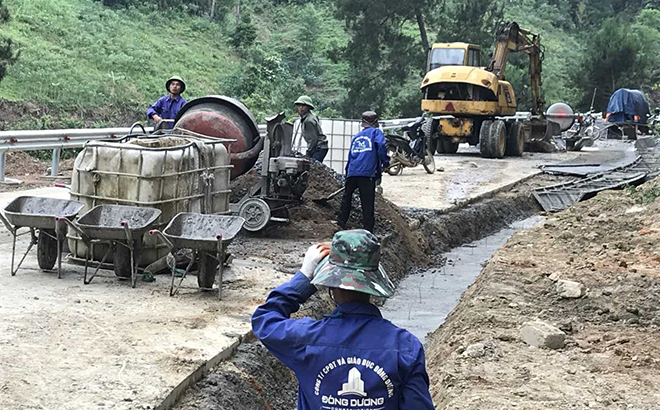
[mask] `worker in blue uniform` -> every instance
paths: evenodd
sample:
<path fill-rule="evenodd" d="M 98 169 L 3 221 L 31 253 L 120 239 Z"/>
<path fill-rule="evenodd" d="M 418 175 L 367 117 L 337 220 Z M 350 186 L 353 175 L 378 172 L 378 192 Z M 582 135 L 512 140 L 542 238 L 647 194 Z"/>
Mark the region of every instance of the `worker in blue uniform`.
<path fill-rule="evenodd" d="M 163 96 L 148 108 L 146 116 L 159 126 L 163 120 L 174 120 L 181 109 L 186 103 L 186 100 L 180 95 L 185 91 L 186 87 L 185 83 L 181 77 L 173 76 L 166 81 L 166 87 L 168 94 Z M 167 128 L 172 128 L 174 122 L 167 122 Z"/>
<path fill-rule="evenodd" d="M 339 213 L 337 217 L 337 224 L 344 230 L 351 211 L 353 194 L 356 188 L 359 192 L 363 218 L 363 228 L 374 233 L 375 219 L 375 195 L 376 187 L 380 182 L 383 169 L 389 166 L 390 161 L 387 151 L 385 136 L 379 127 L 377 112 L 367 111 L 362 114 L 362 125 L 363 129 L 352 138 L 346 168 L 346 177 L 345 188 Z"/>
<path fill-rule="evenodd" d="M 378 308 L 369 302 L 371 297 L 389 297 L 393 295 L 394 287 L 380 264 L 380 245 L 377 238 L 370 232 L 361 229 L 337 232 L 330 246 L 322 244 L 311 246 L 307 251 L 300 269 L 290 281 L 273 290 L 263 305 L 257 308 L 252 318 L 253 332 L 273 355 L 294 371 L 299 382 L 298 410 L 429 410 L 434 408 L 430 395 L 423 346 L 415 336 L 383 319 Z M 333 313 L 318 321 L 309 318 L 297 319 L 289 318 L 316 290 L 326 287 L 337 306 Z"/>

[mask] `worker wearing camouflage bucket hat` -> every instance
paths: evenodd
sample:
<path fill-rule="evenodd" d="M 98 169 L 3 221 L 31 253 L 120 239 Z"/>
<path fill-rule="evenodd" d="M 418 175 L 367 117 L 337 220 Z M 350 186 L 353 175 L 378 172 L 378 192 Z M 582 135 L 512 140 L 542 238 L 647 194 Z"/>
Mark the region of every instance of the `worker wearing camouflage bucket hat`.
<path fill-rule="evenodd" d="M 272 291 L 263 305 L 257 308 L 252 318 L 253 332 L 274 356 L 295 372 L 299 382 L 298 397 L 298 409 L 381 409 L 386 410 L 415 409 L 426 410 L 434 408 L 430 395 L 423 346 L 415 336 L 384 319 L 376 306 L 370 303 L 370 297 L 391 297 L 395 288 L 380 264 L 380 244 L 373 234 L 365 230 L 349 230 L 336 233 L 331 244 L 316 244 L 307 249 L 301 268 L 291 280 Z M 326 287 L 337 306 L 333 313 L 317 321 L 309 318 L 291 319 L 292 314 L 318 290 Z"/>
<path fill-rule="evenodd" d="M 322 129 L 320 120 L 316 114 L 312 111 L 315 108 L 310 97 L 302 94 L 294 103 L 300 116 L 300 125 L 299 127 L 301 136 L 305 140 L 307 147 L 305 155 L 322 163 L 328 152 L 328 140 Z"/>

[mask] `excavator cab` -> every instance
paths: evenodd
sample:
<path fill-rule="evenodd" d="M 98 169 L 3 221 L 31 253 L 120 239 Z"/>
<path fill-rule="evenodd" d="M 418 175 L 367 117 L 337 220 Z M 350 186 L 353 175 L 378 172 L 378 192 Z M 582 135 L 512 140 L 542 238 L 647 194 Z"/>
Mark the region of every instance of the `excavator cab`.
<path fill-rule="evenodd" d="M 446 66 L 465 66 L 480 67 L 480 46 L 466 43 L 456 42 L 454 43 L 435 43 L 431 48 L 428 55 L 427 71 Z"/>

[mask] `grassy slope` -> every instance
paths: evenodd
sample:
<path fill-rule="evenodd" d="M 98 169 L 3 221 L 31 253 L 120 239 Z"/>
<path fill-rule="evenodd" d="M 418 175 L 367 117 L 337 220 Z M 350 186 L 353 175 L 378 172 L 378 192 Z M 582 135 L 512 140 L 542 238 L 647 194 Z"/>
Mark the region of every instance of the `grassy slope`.
<path fill-rule="evenodd" d="M 91 0 L 5 0 L 14 19 L 2 30 L 20 44 L 21 53 L 19 62 L 10 68 L 0 87 L 0 97 L 12 101 L 30 100 L 61 110 L 67 110 L 82 116 L 94 116 L 100 123 L 112 119 L 115 110 L 125 110 L 140 117 L 150 103 L 165 92 L 164 80 L 173 74 L 183 75 L 187 80 L 186 99 L 219 92 L 224 79 L 240 68 L 225 42 L 220 27 L 201 18 L 178 16 L 176 24 L 172 24 L 167 15 L 134 10 L 110 10 Z"/>

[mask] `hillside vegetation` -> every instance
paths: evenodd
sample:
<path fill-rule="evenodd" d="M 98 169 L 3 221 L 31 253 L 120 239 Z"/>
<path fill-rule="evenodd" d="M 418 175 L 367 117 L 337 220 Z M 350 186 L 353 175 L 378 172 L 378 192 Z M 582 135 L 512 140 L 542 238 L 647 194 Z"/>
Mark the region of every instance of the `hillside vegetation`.
<path fill-rule="evenodd" d="M 620 87 L 641 88 L 654 101 L 660 79 L 660 12 L 656 1 L 596 0 L 446 0 L 439 2 L 424 0 L 399 1 L 389 0 L 193 0 L 0 0 L 0 113 L 0 126 L 15 129 L 126 125 L 143 119 L 146 106 L 165 93 L 164 82 L 171 75 L 182 75 L 187 81 L 186 99 L 212 94 L 225 94 L 241 99 L 262 121 L 264 116 L 283 110 L 294 116 L 292 103 L 299 94 L 311 94 L 321 115 L 355 117 L 365 108 L 377 109 L 386 117 L 419 115 L 419 86 L 425 63 L 424 41 L 467 41 L 481 44 L 484 62 L 491 50 L 496 28 L 504 21 L 514 21 L 540 35 L 546 48 L 543 66 L 544 90 L 547 102 L 565 101 L 582 110 L 588 109 L 593 90 L 597 88 L 596 109 L 603 109 L 612 91 Z M 514 84 L 522 109 L 528 108 L 526 56 L 513 57 L 507 75 Z"/>

